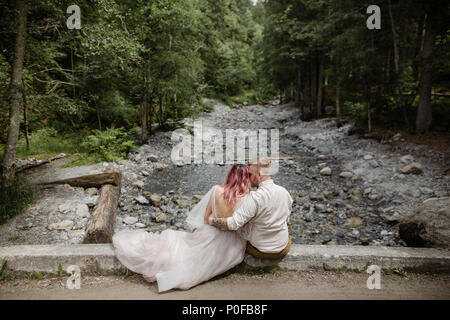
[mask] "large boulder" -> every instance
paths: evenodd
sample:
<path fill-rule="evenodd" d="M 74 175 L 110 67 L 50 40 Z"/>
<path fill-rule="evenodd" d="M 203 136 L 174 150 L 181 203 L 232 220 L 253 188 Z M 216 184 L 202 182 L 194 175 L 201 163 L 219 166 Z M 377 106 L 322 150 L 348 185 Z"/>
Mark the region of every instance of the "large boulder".
<path fill-rule="evenodd" d="M 407 216 L 400 221 L 399 230 L 400 237 L 405 241 L 408 246 L 415 247 L 427 247 L 450 248 L 450 197 L 444 197 L 440 198 L 432 198 L 425 200 L 419 208 L 417 208 L 413 214 Z"/>

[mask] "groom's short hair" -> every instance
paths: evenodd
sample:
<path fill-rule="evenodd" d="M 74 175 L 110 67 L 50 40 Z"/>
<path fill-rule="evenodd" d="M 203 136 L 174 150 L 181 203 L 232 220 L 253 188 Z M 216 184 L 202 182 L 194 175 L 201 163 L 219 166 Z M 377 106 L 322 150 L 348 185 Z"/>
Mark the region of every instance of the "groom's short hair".
<path fill-rule="evenodd" d="M 257 172 L 261 172 L 262 175 L 266 175 L 267 176 L 271 175 L 271 160 L 267 158 L 252 158 L 254 159 L 250 159 L 249 164 L 250 166 L 254 166 L 256 168 Z"/>

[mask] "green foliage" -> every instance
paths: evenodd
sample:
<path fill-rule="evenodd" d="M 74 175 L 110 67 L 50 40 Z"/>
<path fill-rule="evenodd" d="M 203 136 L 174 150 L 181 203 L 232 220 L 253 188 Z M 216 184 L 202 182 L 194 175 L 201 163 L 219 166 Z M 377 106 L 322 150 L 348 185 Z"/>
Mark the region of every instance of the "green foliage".
<path fill-rule="evenodd" d="M 103 161 L 113 161 L 122 159 L 126 157 L 127 153 L 134 150 L 136 147 L 133 140 L 132 134 L 123 128 L 112 128 L 102 131 L 95 131 L 95 134 L 87 136 L 81 145 L 90 153 L 98 154 Z"/>
<path fill-rule="evenodd" d="M 255 275 L 274 274 L 277 272 L 278 268 L 276 265 L 263 267 L 253 267 L 244 262 L 241 265 L 241 270 L 244 274 Z"/>
<path fill-rule="evenodd" d="M 384 273 L 387 275 L 398 275 L 402 277 L 407 277 L 407 272 L 402 268 L 387 268 L 389 269 L 384 269 Z"/>
<path fill-rule="evenodd" d="M 357 102 L 354 103 L 349 101 L 345 101 L 343 107 L 342 114 L 348 116 L 353 120 L 360 119 L 366 108 L 366 106 L 361 103 Z"/>
<path fill-rule="evenodd" d="M 38 271 L 34 271 L 34 269 L 32 272 L 27 275 L 26 276 L 28 280 L 34 280 L 32 279 L 42 280 L 44 276 L 42 272 Z"/>
<path fill-rule="evenodd" d="M 264 55 L 258 59 L 265 73 L 260 82 L 263 92 L 276 92 L 282 96 L 283 101 L 295 100 L 298 105 L 316 113 L 318 101 L 320 65 L 324 66 L 324 77 L 323 86 L 326 99 L 322 100 L 321 111 L 327 105 L 334 105 L 336 101 L 336 92 L 339 87 L 341 107 L 344 103 L 350 116 L 367 125 L 367 112 L 358 106 L 370 104 L 372 122 L 390 126 L 413 126 L 417 111 L 419 83 L 422 65 L 423 42 L 427 27 L 424 23 L 426 14 L 433 6 L 432 2 L 396 1 L 379 4 L 385 26 L 378 30 L 369 30 L 366 26 L 366 19 L 370 16 L 365 12 L 370 3 L 353 0 L 333 0 L 327 1 L 307 0 L 303 1 L 289 0 L 271 0 L 264 3 L 265 14 L 262 50 Z M 445 22 L 448 18 L 448 6 L 442 5 L 441 21 L 436 21 L 436 38 L 433 49 L 434 53 L 433 90 L 448 94 L 448 83 L 449 63 L 450 32 Z M 433 117 L 435 124 L 441 124 L 441 112 L 436 110 L 440 96 L 432 95 Z"/>
<path fill-rule="evenodd" d="M 57 270 L 52 270 L 52 273 L 58 277 L 61 277 L 63 275 L 64 271 L 61 264 L 60 265 L 59 263 L 58 268 Z"/>
<path fill-rule="evenodd" d="M 33 190 L 25 177 L 19 175 L 12 186 L 5 188 L 0 188 L 0 225 L 5 223 L 7 220 L 16 215 L 23 213 L 24 211 L 33 200 Z"/>
<path fill-rule="evenodd" d="M 7 281 L 11 279 L 11 278 L 8 274 L 7 276 L 6 270 L 7 264 L 7 260 L 2 260 L 2 262 L 0 268 L 0 281 Z"/>
<path fill-rule="evenodd" d="M 30 145 L 28 149 L 25 138 L 20 139 L 17 146 L 17 157 L 27 157 L 39 155 L 39 157 L 50 157 L 61 153 L 72 154 L 82 151 L 80 144 L 82 140 L 79 133 L 66 133 L 62 134 L 52 127 L 46 127 L 38 130 L 30 134 Z"/>

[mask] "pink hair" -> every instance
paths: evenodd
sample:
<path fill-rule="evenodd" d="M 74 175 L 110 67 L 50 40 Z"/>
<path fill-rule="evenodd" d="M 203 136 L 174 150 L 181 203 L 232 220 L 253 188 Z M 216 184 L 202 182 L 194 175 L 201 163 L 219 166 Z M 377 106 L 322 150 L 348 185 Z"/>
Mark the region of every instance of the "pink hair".
<path fill-rule="evenodd" d="M 227 204 L 232 204 L 236 202 L 240 197 L 244 196 L 248 193 L 250 189 L 250 185 L 249 172 L 248 166 L 241 164 L 234 164 L 226 175 L 225 182 L 222 186 L 224 189 L 223 198 Z"/>

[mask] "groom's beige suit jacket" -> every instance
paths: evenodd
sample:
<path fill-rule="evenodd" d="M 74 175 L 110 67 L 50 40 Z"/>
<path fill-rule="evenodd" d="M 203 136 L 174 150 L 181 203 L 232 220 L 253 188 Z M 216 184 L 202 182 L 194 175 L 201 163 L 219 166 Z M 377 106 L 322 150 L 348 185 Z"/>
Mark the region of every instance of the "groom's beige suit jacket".
<path fill-rule="evenodd" d="M 239 208 L 235 211 L 231 217 L 227 218 L 228 230 L 237 230 L 249 222 L 249 229 L 245 237 L 255 248 L 262 252 L 269 253 L 277 253 L 283 250 L 288 243 L 289 239 L 288 227 L 287 222 L 292 209 L 292 205 L 293 201 L 288 191 L 281 186 L 275 184 L 272 179 L 261 182 L 256 191 L 251 191 L 243 201 Z"/>

